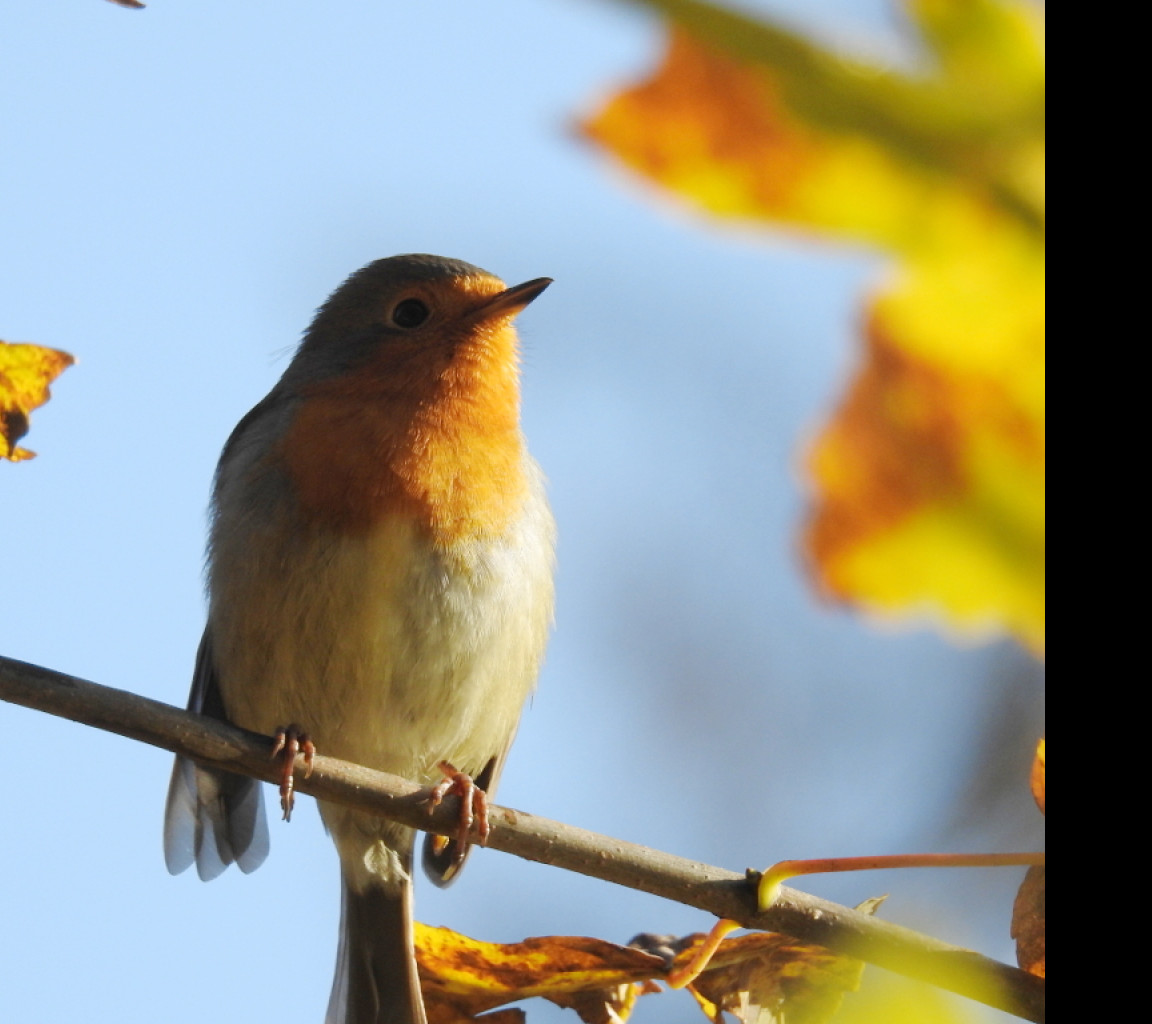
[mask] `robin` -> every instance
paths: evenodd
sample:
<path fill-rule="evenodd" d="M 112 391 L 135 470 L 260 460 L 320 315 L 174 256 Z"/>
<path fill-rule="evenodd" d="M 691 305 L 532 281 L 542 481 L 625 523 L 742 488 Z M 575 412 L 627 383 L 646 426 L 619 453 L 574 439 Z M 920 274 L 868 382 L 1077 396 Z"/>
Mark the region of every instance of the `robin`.
<path fill-rule="evenodd" d="M 402 255 L 374 262 L 353 274 L 321 307 L 279 383 L 239 423 L 225 445 L 215 476 L 207 567 L 208 619 L 196 660 L 189 709 L 277 738 L 286 765 L 280 794 L 286 817 L 292 806 L 292 767 L 297 751 L 324 753 L 427 784 L 445 784 L 492 794 L 541 664 L 552 614 L 554 525 L 539 468 L 527 452 L 520 425 L 518 341 L 512 321 L 552 282 L 544 277 L 513 287 L 469 263 L 427 255 Z M 320 814 L 338 849 L 342 878 L 341 933 L 327 1024 L 425 1024 L 412 939 L 413 829 L 321 801 Z M 247 873 L 261 864 L 269 848 L 260 784 L 177 758 L 168 795 L 164 836 L 167 867 L 175 874 L 195 863 L 201 879 L 213 878 L 234 862 Z M 468 850 L 463 838 L 425 841 L 424 868 L 440 886 L 454 879 Z"/>

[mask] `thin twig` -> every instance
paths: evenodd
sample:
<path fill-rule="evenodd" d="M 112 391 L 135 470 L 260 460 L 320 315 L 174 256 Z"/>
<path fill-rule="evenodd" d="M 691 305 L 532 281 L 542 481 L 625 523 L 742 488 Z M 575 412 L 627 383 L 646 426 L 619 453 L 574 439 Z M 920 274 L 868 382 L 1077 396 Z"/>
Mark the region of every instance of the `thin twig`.
<path fill-rule="evenodd" d="M 746 876 L 507 808 L 492 807 L 488 847 L 670 899 L 754 929 L 782 932 L 944 988 L 1032 1021 L 1044 1021 L 1044 980 L 992 959 L 789 888 L 783 888 L 775 904 L 764 912 L 757 911 L 755 883 Z M 278 768 L 270 759 L 273 740 L 128 692 L 115 689 L 0 656 L 0 698 L 139 740 L 218 767 L 272 782 L 278 781 Z M 420 829 L 454 835 L 459 818 L 454 800 L 447 800 L 431 814 L 423 800 L 427 790 L 397 777 L 317 754 L 311 778 L 298 773 L 297 789 L 312 796 L 380 815 Z"/>

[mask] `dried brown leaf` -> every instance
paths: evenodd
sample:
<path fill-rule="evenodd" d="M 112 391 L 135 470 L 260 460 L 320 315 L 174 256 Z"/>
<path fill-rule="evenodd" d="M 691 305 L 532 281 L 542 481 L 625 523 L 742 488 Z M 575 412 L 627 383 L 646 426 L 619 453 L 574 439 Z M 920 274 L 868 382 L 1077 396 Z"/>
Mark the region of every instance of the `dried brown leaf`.
<path fill-rule="evenodd" d="M 738 962 L 706 971 L 692 984 L 697 993 L 713 1007 L 713 1020 L 720 1019 L 714 1011 L 729 1011 L 745 1024 L 824 1024 L 839 1007 L 844 993 L 857 989 L 863 969 L 862 962 L 833 953 L 825 948 L 800 942 L 782 934 L 755 933 L 722 942 L 714 962 L 739 957 Z M 702 1004 L 707 1016 L 710 1008 Z"/>
<path fill-rule="evenodd" d="M 1017 894 L 1013 910 L 1011 933 L 1017 944 L 1017 961 L 1022 969 L 1040 977 L 1045 977 L 1045 867 L 1037 866 L 1029 869 Z"/>

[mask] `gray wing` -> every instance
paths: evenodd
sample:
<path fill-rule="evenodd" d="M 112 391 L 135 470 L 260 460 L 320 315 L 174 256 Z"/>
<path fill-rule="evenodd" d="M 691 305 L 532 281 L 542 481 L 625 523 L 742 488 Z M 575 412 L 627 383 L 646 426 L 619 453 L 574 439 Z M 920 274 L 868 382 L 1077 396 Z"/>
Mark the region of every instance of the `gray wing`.
<path fill-rule="evenodd" d="M 167 868 L 171 874 L 181 873 L 195 862 L 200 878 L 206 881 L 216 877 L 234 861 L 245 874 L 254 870 L 265 860 L 269 850 L 269 836 L 260 783 L 254 779 L 197 765 L 189 759 L 178 756 L 175 761 L 166 804 L 164 824 L 164 852 Z M 188 710 L 224 721 L 228 721 L 220 694 L 213 659 L 210 633 L 206 627 L 197 655 Z"/>

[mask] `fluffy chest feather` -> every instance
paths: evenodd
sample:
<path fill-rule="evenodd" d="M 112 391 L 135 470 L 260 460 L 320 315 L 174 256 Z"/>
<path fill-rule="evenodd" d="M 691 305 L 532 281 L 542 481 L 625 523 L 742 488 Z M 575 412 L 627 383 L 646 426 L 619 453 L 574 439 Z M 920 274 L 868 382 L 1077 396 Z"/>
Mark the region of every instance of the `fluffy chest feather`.
<path fill-rule="evenodd" d="M 396 514 L 413 519 L 441 548 L 507 531 L 526 497 L 525 453 L 519 425 L 518 371 L 509 331 L 473 334 L 454 348 L 450 359 L 433 347 L 399 368 L 387 362 L 307 387 L 276 447 L 303 517 L 348 532 L 364 532 L 382 519 Z"/>
<path fill-rule="evenodd" d="M 218 477 L 209 561 L 210 622 L 221 690 L 229 717 L 241 726 L 266 733 L 292 723 L 310 732 L 321 752 L 418 779 L 434 779 L 440 758 L 475 773 L 510 744 L 521 708 L 539 670 L 551 617 L 553 526 L 539 469 L 523 451 L 519 437 L 479 453 L 505 467 L 502 490 L 479 483 L 465 459 L 444 472 L 402 473 L 402 461 L 419 449 L 398 443 L 386 417 L 359 417 L 359 435 L 346 432 L 325 463 L 321 422 L 333 427 L 332 419 L 309 420 L 306 410 L 316 406 L 272 397 L 230 444 L 226 470 Z M 444 449 L 467 441 L 467 403 L 442 424 L 437 442 Z M 324 468 L 323 495 L 308 501 L 307 476 Z M 417 415 L 403 437 L 410 443 L 434 428 Z M 371 472 L 362 468 L 372 452 L 384 456 Z M 303 477 L 295 441 L 309 454 Z"/>
<path fill-rule="evenodd" d="M 300 530 L 292 521 L 264 523 L 240 535 L 215 538 L 210 578 L 212 601 L 210 618 L 222 694 L 230 717 L 240 725 L 266 733 L 291 722 L 309 731 L 322 752 L 414 778 L 434 779 L 437 760 L 447 759 L 474 773 L 506 749 L 539 668 L 552 611 L 552 523 L 534 467 L 535 483 L 511 526 L 499 536 L 461 542 L 447 552 L 408 516 L 385 517 L 367 532 L 352 534 L 324 529 Z"/>

